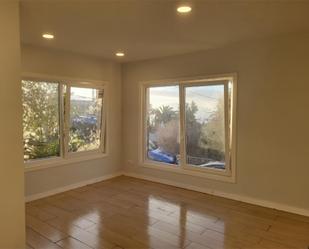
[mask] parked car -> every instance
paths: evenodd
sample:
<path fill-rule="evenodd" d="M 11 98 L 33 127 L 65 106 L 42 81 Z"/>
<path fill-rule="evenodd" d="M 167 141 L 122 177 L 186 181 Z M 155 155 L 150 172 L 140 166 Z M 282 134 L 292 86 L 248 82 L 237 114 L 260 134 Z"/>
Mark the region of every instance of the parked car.
<path fill-rule="evenodd" d="M 148 158 L 152 160 L 167 163 L 172 164 L 176 164 L 177 162 L 177 157 L 175 155 L 171 155 L 171 154 L 165 152 L 159 148 L 156 149 L 148 151 Z"/>
<path fill-rule="evenodd" d="M 96 125 L 97 123 L 97 117 L 93 115 L 88 115 L 90 116 L 78 116 L 73 118 L 73 124 L 74 126 L 77 125 L 81 124 L 86 125 L 84 124 L 91 125 Z"/>
<path fill-rule="evenodd" d="M 211 161 L 213 162 L 209 162 L 198 166 L 201 167 L 213 168 L 220 169 L 225 169 L 225 164 L 224 162 L 216 161 Z"/>

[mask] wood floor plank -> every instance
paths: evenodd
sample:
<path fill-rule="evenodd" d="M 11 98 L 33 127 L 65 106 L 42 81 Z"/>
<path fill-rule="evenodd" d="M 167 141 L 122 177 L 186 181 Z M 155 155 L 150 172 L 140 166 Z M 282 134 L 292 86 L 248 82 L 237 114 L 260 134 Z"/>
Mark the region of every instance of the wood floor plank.
<path fill-rule="evenodd" d="M 189 243 L 186 239 L 182 239 L 180 236 L 174 235 L 151 226 L 150 222 L 148 221 L 134 219 L 133 217 L 122 215 L 124 214 L 118 214 L 105 219 L 102 223 L 97 225 L 97 227 L 92 227 L 89 231 L 96 233 L 105 233 L 107 229 L 116 233 L 121 234 L 140 242 L 149 247 L 156 248 L 167 248 L 171 247 L 176 248 L 181 248 Z"/>
<path fill-rule="evenodd" d="M 61 247 L 60 247 L 44 237 L 35 231 L 29 228 L 27 228 L 26 231 L 26 238 L 27 244 L 29 244 L 32 248 L 39 249 L 61 249 Z"/>
<path fill-rule="evenodd" d="M 270 230 L 263 233 L 262 238 L 271 241 L 278 243 L 279 243 L 288 247 L 302 249 L 308 249 L 309 243 L 309 234 L 304 236 L 303 234 L 291 233 L 287 231 L 287 232 L 283 230 L 278 231 L 274 231 Z"/>
<path fill-rule="evenodd" d="M 113 226 L 104 226 L 106 225 L 96 227 L 89 229 L 89 232 L 98 236 L 114 244 L 123 248 L 128 248 L 132 249 L 135 248 L 144 249 L 149 248 L 146 244 L 137 240 L 132 238 L 134 235 L 134 230 L 128 230 L 125 225 L 121 226 L 117 225 L 117 223 L 114 223 Z"/>
<path fill-rule="evenodd" d="M 165 185 L 123 176 L 76 189 L 28 203 L 26 207 L 27 219 L 27 246 L 32 249 L 139 249 L 229 249 L 308 249 L 309 243 L 309 218 L 223 198 Z"/>
<path fill-rule="evenodd" d="M 68 192 L 68 196 L 69 195 L 79 200 L 89 203 L 95 203 L 97 202 L 107 200 L 105 199 L 111 197 L 111 195 L 104 195 L 104 193 L 101 193 L 97 192 L 95 188 L 87 188 L 89 189 L 80 192 L 76 191 L 73 190 Z M 108 193 L 107 191 L 106 193 Z"/>
<path fill-rule="evenodd" d="M 93 234 L 85 230 L 78 227 L 67 220 L 56 218 L 54 219 L 50 220 L 47 221 L 49 225 L 50 225 L 62 232 L 67 234 L 72 237 L 82 242 L 90 247 L 98 249 L 111 249 L 116 245 L 109 241 L 95 234 Z"/>
<path fill-rule="evenodd" d="M 26 249 L 33 249 L 33 247 L 28 244 L 26 244 Z"/>
<path fill-rule="evenodd" d="M 199 244 L 194 242 L 192 242 L 186 247 L 184 248 L 187 249 L 211 249 L 211 248 L 204 245 Z"/>
<path fill-rule="evenodd" d="M 26 205 L 26 214 L 28 214 L 39 219 L 43 221 L 53 218 L 57 217 L 56 216 L 48 213 L 39 209 L 38 207 L 31 205 Z"/>
<path fill-rule="evenodd" d="M 195 229 L 190 228 L 185 224 L 172 224 L 164 221 L 160 221 L 151 226 L 153 226 L 158 229 L 174 234 L 180 236 L 184 236 L 188 230 L 189 231 L 199 234 L 201 234 L 206 230 L 205 228 L 199 229 Z"/>
<path fill-rule="evenodd" d="M 263 239 L 259 244 L 255 245 L 252 249 L 296 249 L 297 247 L 292 246 L 288 246 L 280 243 L 267 240 Z"/>
<path fill-rule="evenodd" d="M 85 202 L 82 200 L 72 197 L 67 194 L 59 198 L 48 200 L 46 201 L 49 203 L 54 206 L 62 209 L 69 212 L 82 209 L 85 208 L 86 208 L 90 205 L 86 202 Z"/>
<path fill-rule="evenodd" d="M 40 234 L 46 238 L 53 242 L 56 242 L 67 237 L 68 237 L 68 235 L 54 228 L 48 224 L 36 218 L 29 215 L 26 215 L 26 225 L 36 232 Z"/>
<path fill-rule="evenodd" d="M 69 238 L 66 238 L 57 242 L 57 245 L 64 249 L 90 249 L 92 248 L 83 243 L 71 237 L 67 237 Z"/>
<path fill-rule="evenodd" d="M 55 217 L 63 219 L 74 224 L 75 225 L 80 227 L 81 228 L 87 228 L 93 225 L 94 223 L 93 221 L 82 216 L 79 212 L 80 210 L 68 211 L 58 207 L 51 205 L 48 203 L 44 203 L 44 204 L 36 206 L 38 209 L 50 214 L 54 216 Z"/>
<path fill-rule="evenodd" d="M 289 213 L 282 211 L 277 211 L 278 219 L 279 220 L 283 220 L 284 222 L 287 221 L 287 222 L 298 221 L 305 222 L 309 224 L 309 215 L 308 217 L 296 214 Z"/>

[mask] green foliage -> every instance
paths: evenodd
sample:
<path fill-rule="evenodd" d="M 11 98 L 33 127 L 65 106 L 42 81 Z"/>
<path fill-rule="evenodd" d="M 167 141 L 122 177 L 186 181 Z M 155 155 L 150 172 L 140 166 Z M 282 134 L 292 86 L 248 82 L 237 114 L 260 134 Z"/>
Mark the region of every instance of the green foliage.
<path fill-rule="evenodd" d="M 158 139 L 155 144 L 166 152 L 172 154 L 179 154 L 179 142 L 178 135 L 179 131 L 178 112 L 174 110 L 171 106 L 162 105 L 159 108 L 151 109 L 150 114 L 152 117 L 152 122 L 148 121 L 150 131 L 153 132 Z"/>
<path fill-rule="evenodd" d="M 197 123 L 196 118 L 196 114 L 198 111 L 198 107 L 194 101 L 192 101 L 191 104 L 187 103 L 186 104 L 186 122 L 187 126 L 189 124 L 193 124 Z"/>
<path fill-rule="evenodd" d="M 80 122 L 81 123 L 74 123 L 70 130 L 69 137 L 70 135 L 69 148 L 70 152 L 74 152 L 78 151 L 83 148 L 85 149 L 92 145 L 99 145 L 99 140 L 100 134 L 98 130 L 97 132 L 97 128 L 96 125 L 91 125 Z"/>
<path fill-rule="evenodd" d="M 75 152 L 79 150 L 79 148 L 81 148 L 85 146 L 86 145 L 85 140 L 84 141 L 81 135 L 77 134 L 71 132 L 70 135 L 69 150 L 73 152 Z"/>
<path fill-rule="evenodd" d="M 22 82 L 23 123 L 24 157 L 25 160 L 51 157 L 56 156 L 60 156 L 60 134 L 59 117 L 59 87 L 58 83 L 37 82 L 24 80 Z M 100 127 L 102 100 L 98 98 L 96 101 L 84 101 L 80 100 L 72 101 L 71 106 L 70 114 L 72 122 L 69 135 L 69 147 L 71 152 L 82 150 L 93 149 L 97 148 L 100 142 Z M 84 122 L 73 122 L 74 118 L 78 118 L 81 116 L 95 116 L 98 121 L 91 124 Z M 65 92 L 62 96 L 65 101 Z"/>
<path fill-rule="evenodd" d="M 152 109 L 151 108 L 150 115 L 154 116 L 153 117 L 152 124 L 150 124 L 154 127 L 157 127 L 161 125 L 167 124 L 170 121 L 178 118 L 178 113 L 175 111 L 174 111 L 172 107 L 164 105 L 163 105 L 158 108 Z"/>
<path fill-rule="evenodd" d="M 186 117 L 186 150 L 189 157 L 202 159 L 198 161 L 205 163 L 209 160 L 224 161 L 225 149 L 225 141 L 224 137 L 225 133 L 224 126 L 224 102 L 223 98 L 219 98 L 215 112 L 208 117 L 208 121 L 202 123 L 197 120 L 198 107 L 194 101 L 190 103 L 186 103 L 185 115 Z M 179 123 L 178 119 L 179 113 L 169 106 L 162 106 L 158 108 L 152 109 L 150 113 L 152 122 L 148 121 L 149 131 L 155 134 L 157 141 L 157 146 L 171 154 L 179 154 Z"/>
<path fill-rule="evenodd" d="M 158 139 L 157 144 L 158 142 L 158 146 L 166 152 L 170 154 L 177 155 L 179 152 L 179 122 L 175 119 L 171 120 L 170 120 L 163 126 L 159 126 L 156 131 L 156 135 Z"/>
<path fill-rule="evenodd" d="M 220 98 L 218 103 L 216 112 L 215 112 L 209 117 L 209 121 L 202 126 L 202 130 L 201 134 L 202 134 L 200 142 L 202 147 L 206 149 L 210 153 L 211 153 L 216 160 L 224 160 L 225 143 L 224 116 L 224 103 L 223 98 Z"/>
<path fill-rule="evenodd" d="M 25 153 L 27 155 L 29 155 L 29 159 L 36 159 L 50 157 L 54 156 L 59 155 L 60 147 L 58 138 L 55 138 L 49 141 L 48 143 L 39 141 L 35 136 L 30 135 L 29 140 L 28 138 L 27 143 L 24 143 Z"/>
<path fill-rule="evenodd" d="M 58 84 L 45 83 L 43 82 L 38 83 L 31 81 L 22 81 L 22 92 L 23 114 L 23 125 L 24 147 L 24 156 L 26 160 L 53 156 L 56 156 L 60 154 L 59 134 L 58 92 Z"/>
<path fill-rule="evenodd" d="M 188 155 L 195 157 L 199 157 L 204 156 L 204 149 L 199 146 L 199 142 L 201 135 L 201 124 L 197 121 L 196 116 L 196 115 L 198 111 L 198 107 L 194 101 L 193 100 L 190 104 L 186 102 L 186 136 L 187 142 L 186 146 L 187 154 Z"/>
<path fill-rule="evenodd" d="M 80 151 L 90 149 L 97 149 L 100 144 L 100 133 L 101 117 L 102 99 L 98 99 L 94 101 L 71 100 L 71 110 L 70 114 L 71 118 L 71 126 L 69 135 L 70 139 L 69 144 L 69 151 L 72 152 Z M 82 117 L 96 117 L 97 123 L 89 123 L 84 120 L 78 120 Z"/>

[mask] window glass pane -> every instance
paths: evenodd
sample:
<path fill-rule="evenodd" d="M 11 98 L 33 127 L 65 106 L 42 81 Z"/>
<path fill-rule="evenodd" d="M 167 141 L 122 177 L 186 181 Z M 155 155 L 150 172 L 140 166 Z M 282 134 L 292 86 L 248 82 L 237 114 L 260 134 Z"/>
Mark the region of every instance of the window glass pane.
<path fill-rule="evenodd" d="M 70 117 L 69 124 L 70 122 L 69 141 L 69 151 L 72 152 L 88 151 L 91 150 L 99 149 L 101 142 L 101 116 L 102 112 L 103 90 L 90 88 L 70 87 Z"/>
<path fill-rule="evenodd" d="M 218 85 L 194 86 L 185 88 L 186 108 L 185 114 L 186 136 L 186 152 L 187 156 L 186 160 L 189 165 L 204 168 L 208 168 L 225 169 L 225 132 L 224 97 L 224 84 Z"/>
<path fill-rule="evenodd" d="M 178 164 L 179 158 L 179 86 L 165 86 L 163 87 L 153 87 L 147 88 L 147 95 L 146 102 L 147 110 L 146 108 L 147 116 L 147 141 L 146 146 L 147 156 L 150 160 L 162 162 L 170 164 Z"/>
<path fill-rule="evenodd" d="M 59 83 L 42 82 L 26 80 L 22 80 L 22 93 L 23 115 L 23 131 L 24 153 L 24 160 L 44 158 L 60 156 L 59 121 Z"/>

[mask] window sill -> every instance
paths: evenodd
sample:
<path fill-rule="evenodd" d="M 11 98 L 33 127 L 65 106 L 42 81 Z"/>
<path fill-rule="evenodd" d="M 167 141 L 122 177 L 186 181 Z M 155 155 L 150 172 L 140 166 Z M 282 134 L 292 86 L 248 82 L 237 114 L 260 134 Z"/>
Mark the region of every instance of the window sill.
<path fill-rule="evenodd" d="M 24 163 L 25 168 L 25 172 L 35 171 L 53 167 L 63 166 L 64 165 L 86 161 L 98 159 L 107 157 L 108 155 L 104 153 L 91 153 L 93 154 L 82 155 L 78 155 L 67 158 L 60 158 L 44 159 L 36 161 L 28 162 Z"/>
<path fill-rule="evenodd" d="M 162 163 L 152 162 L 147 161 L 142 163 L 139 165 L 145 168 L 149 168 L 159 170 L 167 171 L 179 174 L 188 175 L 192 176 L 205 178 L 213 180 L 231 183 L 236 183 L 236 179 L 235 174 L 228 175 L 220 174 L 220 172 L 217 173 L 213 171 L 205 172 L 194 170 L 192 170 L 184 168 L 180 168 L 179 166 L 163 164 Z"/>

